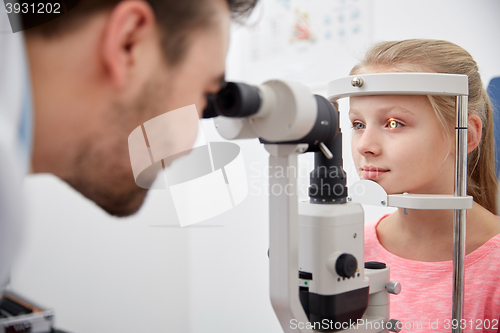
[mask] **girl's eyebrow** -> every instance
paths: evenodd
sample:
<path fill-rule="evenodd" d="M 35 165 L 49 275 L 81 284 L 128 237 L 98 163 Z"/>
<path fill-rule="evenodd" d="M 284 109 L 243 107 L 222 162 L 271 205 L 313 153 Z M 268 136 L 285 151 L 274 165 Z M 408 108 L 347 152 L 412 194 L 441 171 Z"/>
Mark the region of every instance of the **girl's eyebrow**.
<path fill-rule="evenodd" d="M 413 112 L 409 110 L 399 106 L 389 106 L 391 107 L 387 107 L 376 110 L 376 112 L 381 114 L 384 115 L 389 112 L 391 111 L 395 111 L 400 112 L 406 114 L 410 116 L 414 116 L 417 115 Z M 349 115 L 353 114 L 356 115 L 360 113 L 358 110 L 354 109 L 351 108 L 349 111 Z"/>

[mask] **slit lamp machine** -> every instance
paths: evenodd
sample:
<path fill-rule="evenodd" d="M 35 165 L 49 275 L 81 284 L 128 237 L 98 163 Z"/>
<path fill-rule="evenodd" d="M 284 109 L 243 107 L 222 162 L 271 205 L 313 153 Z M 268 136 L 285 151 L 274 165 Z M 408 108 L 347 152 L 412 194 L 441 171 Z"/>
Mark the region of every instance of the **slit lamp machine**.
<path fill-rule="evenodd" d="M 463 301 L 466 210 L 472 208 L 473 198 L 466 195 L 467 167 L 467 131 L 468 79 L 466 75 L 427 73 L 385 73 L 351 76 L 331 81 L 328 85 L 328 97 L 313 95 L 308 88 L 298 83 L 280 80 L 271 80 L 257 86 L 229 82 L 217 95 L 209 97 L 209 105 L 204 112 L 204 118 L 213 118 L 218 131 L 227 140 L 258 138 L 268 152 L 270 169 L 298 170 L 298 154 L 314 152 L 314 167 L 310 175 L 309 201 L 298 202 L 297 173 L 287 171 L 284 177 L 269 177 L 269 263 L 271 303 L 282 328 L 285 333 L 327 331 L 358 332 L 398 332 L 401 328 L 400 322 L 390 318 L 389 293 L 398 294 L 401 290 L 399 283 L 390 280 L 390 269 L 382 262 L 364 262 L 364 214 L 361 204 L 419 209 L 454 209 L 454 234 L 452 318 L 462 322 Z M 362 180 L 350 186 L 348 194 L 342 156 L 342 135 L 339 124 L 339 114 L 334 103 L 341 98 L 353 96 L 394 94 L 411 95 L 441 95 L 456 96 L 456 140 L 455 195 L 423 195 L 401 194 L 389 195 L 375 182 Z M 272 189 L 276 187 L 287 190 L 275 195 Z M 462 332 L 460 326 L 452 332 Z"/>

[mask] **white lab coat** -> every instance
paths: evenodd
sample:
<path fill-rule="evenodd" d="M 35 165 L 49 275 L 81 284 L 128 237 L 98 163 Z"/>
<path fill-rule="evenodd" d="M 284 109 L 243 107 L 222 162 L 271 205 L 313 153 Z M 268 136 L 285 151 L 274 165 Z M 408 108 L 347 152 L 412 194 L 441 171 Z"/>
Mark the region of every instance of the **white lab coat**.
<path fill-rule="evenodd" d="M 22 186 L 23 178 L 28 169 L 31 143 L 31 125 L 25 127 L 26 123 L 31 124 L 31 116 L 29 80 L 23 37 L 21 33 L 12 33 L 3 2 L 0 6 L 0 295 L 8 282 L 10 270 L 15 253 L 20 244 L 22 231 L 27 209 L 23 203 Z"/>

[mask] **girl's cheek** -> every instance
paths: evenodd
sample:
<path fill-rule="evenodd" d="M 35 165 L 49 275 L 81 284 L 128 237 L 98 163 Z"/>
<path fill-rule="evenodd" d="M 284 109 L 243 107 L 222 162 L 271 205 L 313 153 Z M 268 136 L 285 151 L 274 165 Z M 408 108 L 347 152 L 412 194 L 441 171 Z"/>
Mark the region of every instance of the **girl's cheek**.
<path fill-rule="evenodd" d="M 357 148 L 357 144 L 356 140 L 353 139 L 351 143 L 351 153 L 356 167 L 360 166 L 359 165 L 359 160 L 361 156 Z"/>

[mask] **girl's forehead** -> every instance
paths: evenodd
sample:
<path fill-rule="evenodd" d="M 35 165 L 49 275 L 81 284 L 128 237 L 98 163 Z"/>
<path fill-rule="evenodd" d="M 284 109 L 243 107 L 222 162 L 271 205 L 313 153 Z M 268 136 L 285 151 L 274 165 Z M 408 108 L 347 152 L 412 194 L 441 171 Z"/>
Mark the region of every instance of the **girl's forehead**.
<path fill-rule="evenodd" d="M 432 107 L 427 97 L 422 95 L 371 95 L 369 96 L 362 96 L 350 97 L 350 113 L 360 113 L 384 111 L 392 109 L 399 109 L 408 111 L 417 114 L 427 111 L 433 111 Z"/>

